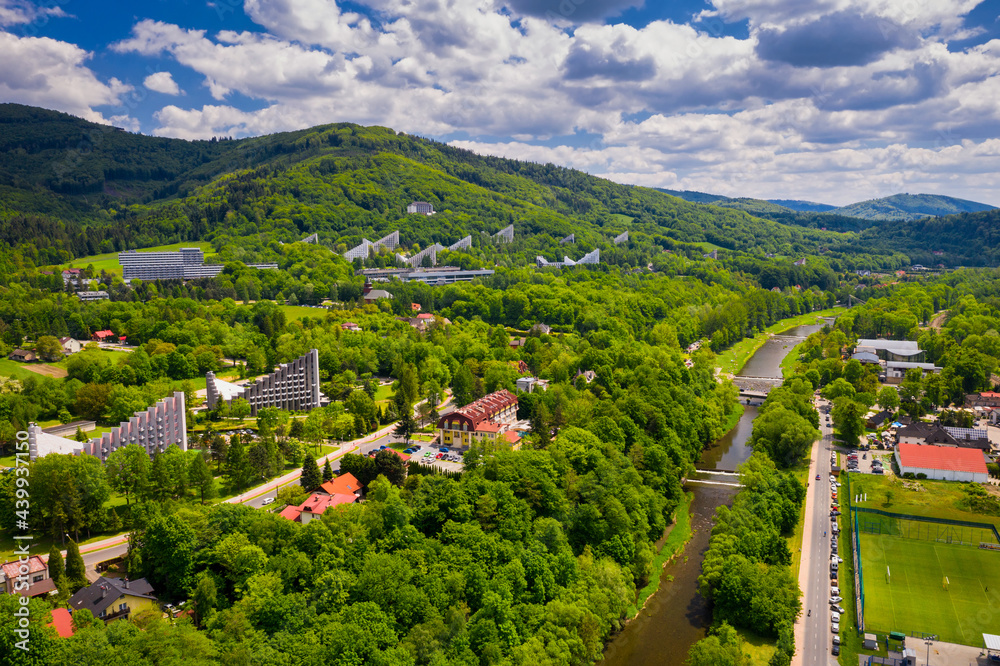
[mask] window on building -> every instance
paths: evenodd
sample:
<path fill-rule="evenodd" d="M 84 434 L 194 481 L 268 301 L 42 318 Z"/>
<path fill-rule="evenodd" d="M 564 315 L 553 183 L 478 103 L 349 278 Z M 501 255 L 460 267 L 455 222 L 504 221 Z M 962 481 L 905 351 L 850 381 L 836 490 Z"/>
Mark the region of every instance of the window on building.
<path fill-rule="evenodd" d="M 43 580 L 44 578 L 44 574 L 40 574 L 33 577 L 32 582 L 38 582 Z"/>

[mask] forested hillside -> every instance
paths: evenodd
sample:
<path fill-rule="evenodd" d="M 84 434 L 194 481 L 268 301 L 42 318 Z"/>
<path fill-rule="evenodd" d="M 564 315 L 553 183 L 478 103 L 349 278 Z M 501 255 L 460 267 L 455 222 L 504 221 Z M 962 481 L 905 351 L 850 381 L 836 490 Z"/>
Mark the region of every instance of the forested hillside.
<path fill-rule="evenodd" d="M 575 232 L 582 253 L 625 231 L 667 247 L 672 242 L 708 242 L 725 248 L 764 253 L 812 253 L 822 246 L 851 246 L 850 240 L 835 234 L 781 225 L 737 211 L 697 206 L 650 189 L 621 185 L 570 169 L 483 156 L 384 128 L 338 124 L 250 139 L 192 142 L 135 135 L 57 113 L 10 104 L 0 107 L 4 139 L 0 146 L 0 194 L 4 202 L 1 242 L 17 247 L 36 265 L 63 263 L 75 257 L 166 243 L 270 232 L 274 240 L 289 242 L 316 231 L 327 244 L 354 243 L 365 234 L 375 238 L 399 228 L 406 245 L 450 244 L 468 234 L 493 233 L 514 222 L 517 236 L 530 239 L 528 257 L 544 251 L 559 252 L 558 239 Z M 405 215 L 405 206 L 414 199 L 430 201 L 438 212 L 432 219 Z"/>
<path fill-rule="evenodd" d="M 900 221 L 911 221 L 927 217 L 942 216 L 963 213 L 981 212 L 991 210 L 994 206 L 947 196 L 926 194 L 898 194 L 887 197 L 860 202 L 832 210 L 831 213 L 851 217 L 873 220 Z"/>

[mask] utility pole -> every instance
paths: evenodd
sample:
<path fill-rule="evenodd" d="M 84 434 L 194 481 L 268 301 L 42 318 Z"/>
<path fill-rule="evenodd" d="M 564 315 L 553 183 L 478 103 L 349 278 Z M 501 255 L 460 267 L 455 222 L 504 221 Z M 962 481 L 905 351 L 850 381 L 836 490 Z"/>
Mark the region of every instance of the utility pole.
<path fill-rule="evenodd" d="M 926 666 L 929 666 L 930 662 L 929 661 L 929 651 L 933 641 L 932 641 L 931 637 L 924 640 L 924 641 L 927 646 L 927 653 Z"/>

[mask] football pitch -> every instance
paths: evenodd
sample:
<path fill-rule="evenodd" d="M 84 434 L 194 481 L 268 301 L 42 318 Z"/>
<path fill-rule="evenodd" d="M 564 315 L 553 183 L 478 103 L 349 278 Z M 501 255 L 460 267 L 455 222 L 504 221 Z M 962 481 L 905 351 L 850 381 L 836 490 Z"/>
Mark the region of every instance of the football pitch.
<path fill-rule="evenodd" d="M 943 641 L 979 647 L 983 645 L 982 633 L 1000 634 L 1000 583 L 993 574 L 1000 563 L 1000 551 L 981 549 L 972 545 L 959 545 L 861 532 L 859 536 L 865 603 L 865 630 L 883 633 L 893 631 L 935 634 Z"/>

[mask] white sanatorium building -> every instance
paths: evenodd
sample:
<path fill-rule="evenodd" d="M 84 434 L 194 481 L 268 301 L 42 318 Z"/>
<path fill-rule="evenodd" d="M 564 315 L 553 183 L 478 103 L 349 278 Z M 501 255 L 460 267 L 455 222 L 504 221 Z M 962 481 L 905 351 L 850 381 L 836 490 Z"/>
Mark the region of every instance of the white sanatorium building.
<path fill-rule="evenodd" d="M 249 402 L 252 416 L 256 416 L 258 410 L 264 407 L 276 407 L 283 410 L 304 411 L 313 409 L 320 406 L 318 350 L 312 349 L 305 355 L 281 366 L 274 372 L 257 380 L 252 384 L 238 385 L 216 378 L 213 372 L 206 373 L 207 409 L 215 409 L 220 400 L 229 403 L 234 399 L 242 397 Z"/>
<path fill-rule="evenodd" d="M 53 453 L 80 455 L 85 454 L 92 455 L 104 462 L 109 454 L 117 449 L 133 443 L 142 446 L 150 456 L 158 452 L 164 451 L 171 445 L 176 444 L 183 450 L 187 450 L 185 398 L 183 392 L 177 391 L 173 395 L 158 402 L 144 411 L 137 412 L 126 422 L 121 422 L 118 428 L 86 442 L 80 442 L 42 432 L 41 427 L 33 423 L 27 428 L 30 456 L 31 460 Z"/>

